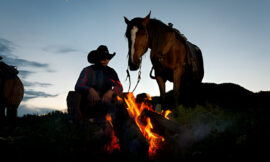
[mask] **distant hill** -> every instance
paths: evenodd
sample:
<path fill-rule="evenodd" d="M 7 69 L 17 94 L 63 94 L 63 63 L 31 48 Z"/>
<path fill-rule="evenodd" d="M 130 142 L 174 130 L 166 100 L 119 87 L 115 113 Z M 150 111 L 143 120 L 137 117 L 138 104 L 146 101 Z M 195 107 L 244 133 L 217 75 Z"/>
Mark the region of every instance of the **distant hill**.
<path fill-rule="evenodd" d="M 232 83 L 224 83 L 220 84 L 212 83 L 202 83 L 200 88 L 192 93 L 187 94 L 182 94 L 179 99 L 180 103 L 187 105 L 202 105 L 211 104 L 219 106 L 223 108 L 235 109 L 258 108 L 268 109 L 270 106 L 270 91 L 263 91 L 255 93 L 239 85 Z M 173 92 L 172 90 L 166 93 L 167 104 L 173 106 Z M 151 97 L 155 103 L 159 102 L 159 96 Z"/>

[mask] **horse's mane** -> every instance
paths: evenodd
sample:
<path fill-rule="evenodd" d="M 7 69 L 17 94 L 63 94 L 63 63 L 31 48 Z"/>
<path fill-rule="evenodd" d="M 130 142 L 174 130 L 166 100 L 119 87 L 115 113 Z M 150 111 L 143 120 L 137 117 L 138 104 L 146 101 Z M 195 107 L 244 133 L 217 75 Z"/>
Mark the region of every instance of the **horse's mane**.
<path fill-rule="evenodd" d="M 161 38 L 161 39 L 165 40 L 164 39 L 163 37 L 164 33 L 169 32 L 174 32 L 177 39 L 184 43 L 187 41 L 181 36 L 180 35 L 178 32 L 175 31 L 178 29 L 175 29 L 166 24 L 161 21 L 157 19 L 150 19 L 149 28 L 150 28 L 152 29 L 148 31 L 152 34 L 157 34 L 158 32 L 158 34 Z"/>
<path fill-rule="evenodd" d="M 173 32 L 173 29 L 166 24 L 161 21 L 157 19 L 150 19 L 150 23 L 154 25 L 153 26 L 159 27 L 160 30 Z"/>

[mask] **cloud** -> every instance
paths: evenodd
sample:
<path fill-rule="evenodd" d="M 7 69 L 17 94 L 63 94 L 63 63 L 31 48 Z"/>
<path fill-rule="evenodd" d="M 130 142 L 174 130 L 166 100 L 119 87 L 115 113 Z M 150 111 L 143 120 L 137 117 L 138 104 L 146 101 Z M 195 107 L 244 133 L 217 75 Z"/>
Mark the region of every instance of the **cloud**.
<path fill-rule="evenodd" d="M 59 48 L 57 52 L 60 53 L 65 53 L 78 52 L 78 50 L 71 48 L 61 48 L 60 50 Z"/>
<path fill-rule="evenodd" d="M 13 43 L 5 39 L 0 38 L 0 53 L 1 55 L 10 54 L 13 49 L 13 47 L 12 49 Z"/>
<path fill-rule="evenodd" d="M 29 90 L 25 90 L 24 95 L 23 101 L 25 101 L 35 98 L 43 98 L 52 97 L 56 97 L 59 95 L 57 94 L 49 94 L 41 91 Z"/>
<path fill-rule="evenodd" d="M 80 52 L 80 50 L 77 50 L 77 49 L 65 46 L 48 46 L 43 49 L 45 52 L 52 52 L 58 54 L 67 54 L 71 53 Z"/>
<path fill-rule="evenodd" d="M 49 70 L 49 64 L 45 63 L 42 63 L 19 58 L 18 57 L 13 55 L 12 52 L 14 49 L 15 44 L 10 41 L 2 38 L 0 38 L 0 55 L 3 57 L 3 61 L 10 65 L 17 66 L 25 67 L 25 66 L 37 68 L 43 68 L 47 69 L 48 72 Z"/>
<path fill-rule="evenodd" d="M 24 104 L 21 104 L 18 109 L 18 116 L 20 116 L 21 118 L 21 116 L 29 114 L 34 115 L 38 115 L 45 114 L 50 112 L 55 111 L 55 109 L 47 108 L 31 108 Z"/>
<path fill-rule="evenodd" d="M 26 59 L 14 58 L 8 58 L 7 63 L 9 63 L 9 64 L 23 67 L 27 66 L 31 67 L 40 68 L 44 68 L 48 69 L 49 65 L 50 64 L 36 62 L 32 61 L 24 60 Z"/>
<path fill-rule="evenodd" d="M 54 84 L 47 83 L 35 82 L 23 81 L 24 87 L 37 87 L 35 86 L 44 87 L 48 87 L 53 85 Z"/>
<path fill-rule="evenodd" d="M 43 68 L 47 70 L 48 72 L 49 70 L 49 64 L 36 62 L 34 61 L 30 61 L 16 57 L 17 56 L 13 57 L 9 57 L 11 56 L 6 52 L 7 53 L 0 53 L 3 58 L 3 61 L 10 65 L 22 67 L 26 67 L 27 65 L 27 67 L 38 68 Z"/>
<path fill-rule="evenodd" d="M 20 78 L 25 79 L 30 75 L 34 73 L 35 72 L 24 70 L 19 70 L 19 74 L 18 74 Z"/>

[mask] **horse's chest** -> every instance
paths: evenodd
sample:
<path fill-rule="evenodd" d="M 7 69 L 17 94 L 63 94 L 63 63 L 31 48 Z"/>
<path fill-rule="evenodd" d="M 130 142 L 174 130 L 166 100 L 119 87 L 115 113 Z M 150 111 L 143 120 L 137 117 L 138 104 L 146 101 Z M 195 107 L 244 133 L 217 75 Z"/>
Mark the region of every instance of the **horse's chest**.
<path fill-rule="evenodd" d="M 154 67 L 157 68 L 158 68 L 166 70 L 170 70 L 172 71 L 177 68 L 178 65 L 174 62 L 176 61 L 166 55 L 158 55 L 153 57 L 152 56 L 152 60 L 151 58 Z"/>
<path fill-rule="evenodd" d="M 156 76 L 160 76 L 165 80 L 173 81 L 173 70 L 172 70 L 165 66 L 165 64 L 161 61 L 163 60 L 155 60 L 153 61 L 152 59 L 154 70 L 155 68 L 155 74 Z"/>

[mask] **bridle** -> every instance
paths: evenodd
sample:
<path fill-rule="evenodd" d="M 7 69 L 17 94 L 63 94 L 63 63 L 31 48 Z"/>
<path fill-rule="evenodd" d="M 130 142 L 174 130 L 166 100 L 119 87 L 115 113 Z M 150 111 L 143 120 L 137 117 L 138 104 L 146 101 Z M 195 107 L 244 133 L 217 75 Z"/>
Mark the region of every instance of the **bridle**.
<path fill-rule="evenodd" d="M 140 65 L 137 79 L 137 82 L 132 92 L 134 92 L 138 85 L 141 79 L 141 65 Z M 129 84 L 128 93 L 130 91 L 131 83 L 131 77 L 128 69 L 127 67 L 126 73 L 127 71 L 127 76 L 125 80 L 125 82 L 128 78 L 129 80 Z"/>

